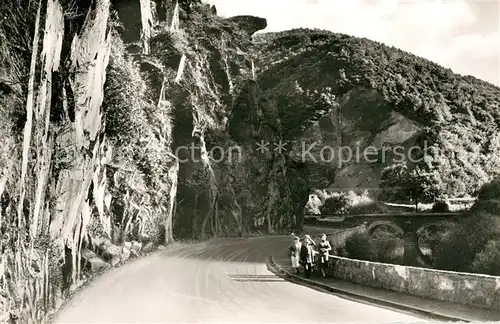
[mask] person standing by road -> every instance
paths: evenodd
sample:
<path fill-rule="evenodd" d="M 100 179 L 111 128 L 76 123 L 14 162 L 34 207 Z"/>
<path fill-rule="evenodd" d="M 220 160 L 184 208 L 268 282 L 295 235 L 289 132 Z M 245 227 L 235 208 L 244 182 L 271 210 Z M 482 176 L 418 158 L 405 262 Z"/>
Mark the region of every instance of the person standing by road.
<path fill-rule="evenodd" d="M 293 241 L 289 248 L 291 258 L 292 266 L 295 270 L 297 274 L 299 273 L 300 263 L 300 257 L 301 245 L 302 245 L 299 239 L 299 237 L 295 236 L 294 235 Z"/>
<path fill-rule="evenodd" d="M 325 279 L 326 275 L 325 270 L 327 269 L 328 265 L 329 254 L 332 249 L 330 244 L 325 234 L 321 234 L 321 241 L 319 244 L 319 255 L 320 267 L 323 279 L 324 277 Z"/>
<path fill-rule="evenodd" d="M 314 252 L 313 247 L 315 246 L 315 242 L 313 241 L 309 235 L 305 235 L 303 245 L 302 243 L 300 257 L 302 265 L 304 268 L 305 278 L 309 278 L 311 273 L 314 259 Z"/>

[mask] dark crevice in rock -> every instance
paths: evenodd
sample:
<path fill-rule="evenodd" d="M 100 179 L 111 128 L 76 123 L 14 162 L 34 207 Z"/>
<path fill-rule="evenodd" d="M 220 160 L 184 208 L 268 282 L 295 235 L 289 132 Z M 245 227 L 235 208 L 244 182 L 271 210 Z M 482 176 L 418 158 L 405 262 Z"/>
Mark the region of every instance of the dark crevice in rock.
<path fill-rule="evenodd" d="M 112 0 L 112 6 L 116 11 L 123 28 L 118 30 L 122 39 L 126 43 L 132 43 L 140 41 L 141 37 L 142 26 L 141 17 L 141 12 L 140 1 L 116 0 Z"/>
<path fill-rule="evenodd" d="M 162 22 L 166 21 L 167 17 L 167 11 L 166 4 L 164 0 L 154 0 L 156 11 L 156 13 L 158 21 Z"/>

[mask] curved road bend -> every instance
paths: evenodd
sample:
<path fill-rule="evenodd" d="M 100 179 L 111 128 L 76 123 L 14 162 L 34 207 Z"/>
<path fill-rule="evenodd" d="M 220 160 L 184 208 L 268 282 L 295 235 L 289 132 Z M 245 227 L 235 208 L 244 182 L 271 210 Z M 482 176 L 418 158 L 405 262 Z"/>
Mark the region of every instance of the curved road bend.
<path fill-rule="evenodd" d="M 242 239 L 219 239 L 186 247 L 163 251 L 112 270 L 97 279 L 88 287 L 74 296 L 56 317 L 55 323 L 197 323 L 225 322 L 230 323 L 245 322 L 261 323 L 362 322 L 408 322 L 425 321 L 420 317 L 408 315 L 394 311 L 348 300 L 285 281 L 267 270 L 265 262 L 269 254 L 284 255 L 290 241 L 290 236 Z"/>

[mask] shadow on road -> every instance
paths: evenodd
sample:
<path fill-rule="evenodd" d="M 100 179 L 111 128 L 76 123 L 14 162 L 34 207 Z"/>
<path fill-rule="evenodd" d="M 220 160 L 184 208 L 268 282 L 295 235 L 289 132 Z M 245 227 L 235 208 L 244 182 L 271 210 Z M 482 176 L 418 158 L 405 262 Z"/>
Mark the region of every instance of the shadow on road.
<path fill-rule="evenodd" d="M 285 282 L 287 281 L 283 279 L 274 275 L 255 275 L 247 274 L 249 275 L 241 274 L 228 274 L 227 276 L 232 280 L 238 282 Z"/>
<path fill-rule="evenodd" d="M 289 247 L 292 242 L 292 235 L 277 236 L 261 236 L 246 238 L 217 238 L 206 242 L 188 246 L 174 253 L 168 254 L 166 256 L 174 256 L 186 259 L 205 260 L 215 262 L 255 263 L 263 264 L 270 255 L 279 258 L 288 258 Z M 322 228 L 306 227 L 304 231 L 314 236 L 317 233 L 329 233 L 328 229 Z"/>
<path fill-rule="evenodd" d="M 251 274 L 227 274 L 228 277 L 233 278 L 275 278 L 275 275 L 269 275 Z"/>
<path fill-rule="evenodd" d="M 283 279 L 278 278 L 276 279 L 232 279 L 233 281 L 240 282 L 287 282 L 287 281 Z"/>
<path fill-rule="evenodd" d="M 218 262 L 253 263 L 265 263 L 267 258 L 271 255 L 286 255 L 292 238 L 285 236 L 269 236 L 267 237 L 259 237 L 244 239 L 219 239 L 211 241 L 195 246 L 181 250 L 171 254 L 166 254 L 165 257 L 173 256 L 188 259 L 204 260 Z"/>

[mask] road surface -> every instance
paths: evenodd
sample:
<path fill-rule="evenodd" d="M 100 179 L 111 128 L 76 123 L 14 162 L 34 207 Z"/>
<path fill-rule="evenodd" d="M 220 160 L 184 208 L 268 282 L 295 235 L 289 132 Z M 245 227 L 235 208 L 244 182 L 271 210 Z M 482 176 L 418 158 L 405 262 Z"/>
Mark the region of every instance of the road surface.
<path fill-rule="evenodd" d="M 265 261 L 269 255 L 285 253 L 291 237 L 258 237 L 247 239 L 220 239 L 185 247 L 166 250 L 114 269 L 95 280 L 91 285 L 75 295 L 73 299 L 56 316 L 55 323 L 259 323 L 363 322 L 422 322 L 427 321 L 419 317 L 348 300 L 285 281 L 267 270 Z"/>

